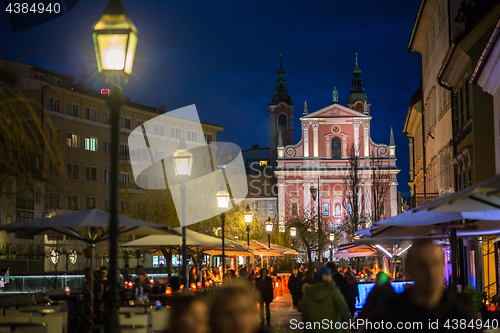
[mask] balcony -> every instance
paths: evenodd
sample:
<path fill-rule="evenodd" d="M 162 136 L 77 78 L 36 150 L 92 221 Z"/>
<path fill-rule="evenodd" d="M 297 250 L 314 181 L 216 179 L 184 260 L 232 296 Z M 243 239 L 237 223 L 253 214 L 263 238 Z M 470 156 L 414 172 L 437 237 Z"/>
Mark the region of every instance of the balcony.
<path fill-rule="evenodd" d="M 415 208 L 435 200 L 435 199 L 439 197 L 439 193 L 417 193 L 410 197 L 410 204 L 411 208 Z"/>
<path fill-rule="evenodd" d="M 122 182 L 118 183 L 118 193 L 124 193 L 139 194 L 143 194 L 143 189 L 135 184 L 127 183 L 120 183 Z"/>

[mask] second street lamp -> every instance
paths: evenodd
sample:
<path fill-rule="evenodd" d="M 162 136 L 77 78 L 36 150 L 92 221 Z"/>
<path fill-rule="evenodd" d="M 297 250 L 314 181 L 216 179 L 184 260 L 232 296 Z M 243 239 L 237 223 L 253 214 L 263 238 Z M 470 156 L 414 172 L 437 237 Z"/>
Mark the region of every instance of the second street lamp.
<path fill-rule="evenodd" d="M 225 209 L 227 209 L 229 205 L 229 196 L 228 192 L 222 190 L 217 193 L 218 205 L 219 209 L 222 210 L 221 216 L 221 220 L 222 242 L 222 260 L 223 274 L 225 274 L 225 246 L 224 231 L 225 213 Z"/>
<path fill-rule="evenodd" d="M 175 171 L 177 177 L 181 178 L 180 180 L 187 180 L 191 174 L 192 166 L 193 156 L 186 148 L 183 140 L 182 140 L 177 150 L 173 155 L 173 159 Z M 180 182 L 180 189 L 182 201 L 182 214 L 181 218 L 182 234 L 182 254 L 183 258 L 182 265 L 183 277 L 182 281 L 186 289 L 188 285 L 187 258 L 186 229 L 186 193 L 187 189 L 185 181 Z"/>
<path fill-rule="evenodd" d="M 128 17 L 119 0 L 110 0 L 99 20 L 93 25 L 93 39 L 98 69 L 107 84 L 113 83 L 112 92 L 108 101 L 111 113 L 110 125 L 111 129 L 110 166 L 111 171 L 109 208 L 110 212 L 109 229 L 109 254 L 110 258 L 108 279 L 109 283 L 108 308 L 108 318 L 105 332 L 119 332 L 119 323 L 117 310 L 118 306 L 118 281 L 117 277 L 118 271 L 117 266 L 118 244 L 118 216 L 117 205 L 119 133 L 120 110 L 123 98 L 123 89 L 131 73 L 137 44 L 137 29 Z M 91 326 L 93 321 L 91 311 Z M 91 278 L 91 289 L 93 283 Z"/>
<path fill-rule="evenodd" d="M 244 217 L 246 225 L 247 235 L 247 246 L 250 246 L 249 242 L 250 238 L 249 236 L 250 230 L 250 223 L 251 223 L 253 218 L 253 214 L 248 204 L 247 206 L 244 213 Z"/>
<path fill-rule="evenodd" d="M 268 234 L 268 246 L 269 250 L 271 248 L 270 245 L 271 241 L 270 243 L 271 234 L 273 230 L 273 223 L 270 219 L 269 216 L 266 222 L 266 230 Z"/>
<path fill-rule="evenodd" d="M 333 261 L 333 245 L 334 237 L 335 237 L 334 233 L 330 233 L 330 261 Z"/>

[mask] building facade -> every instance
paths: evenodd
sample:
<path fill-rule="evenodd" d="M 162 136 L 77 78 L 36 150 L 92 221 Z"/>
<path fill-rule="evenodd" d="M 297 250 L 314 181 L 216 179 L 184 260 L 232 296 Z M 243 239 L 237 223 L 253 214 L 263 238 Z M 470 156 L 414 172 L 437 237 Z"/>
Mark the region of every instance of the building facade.
<path fill-rule="evenodd" d="M 356 65 L 353 73 L 352 88 L 344 107 L 338 103 L 338 94 L 335 88 L 333 95 L 333 104 L 312 113 L 308 112 L 306 103 L 301 121 L 302 138 L 297 144 L 288 144 L 280 140 L 277 149 L 277 166 L 275 172 L 277 178 L 279 227 L 281 232 L 285 232 L 285 218 L 302 213 L 314 215 L 319 207 L 322 219 L 327 219 L 331 230 L 339 228 L 344 222 L 349 209 L 346 205 L 346 196 L 358 195 L 362 204 L 359 211 L 366 216 L 370 216 L 374 205 L 373 194 L 373 161 L 378 161 L 378 169 L 384 170 L 384 182 L 388 189 L 382 204 L 383 212 L 381 218 L 397 215 L 397 175 L 399 171 L 396 166 L 395 145 L 391 134 L 389 145 L 374 143 L 370 137 L 371 107 L 363 87 L 356 55 Z M 350 193 L 346 187 L 346 177 L 349 177 L 349 161 L 354 155 L 359 158 L 359 170 L 361 185 L 356 194 Z M 279 101 L 273 110 L 288 110 L 287 101 Z M 310 188 L 320 189 L 315 202 Z"/>

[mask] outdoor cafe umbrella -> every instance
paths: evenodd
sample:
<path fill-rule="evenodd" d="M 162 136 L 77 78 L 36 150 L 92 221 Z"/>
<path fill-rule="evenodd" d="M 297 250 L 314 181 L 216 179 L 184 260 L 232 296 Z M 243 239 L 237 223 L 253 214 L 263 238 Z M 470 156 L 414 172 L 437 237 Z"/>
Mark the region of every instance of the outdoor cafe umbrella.
<path fill-rule="evenodd" d="M 109 239 L 109 224 L 110 214 L 106 212 L 95 209 L 68 213 L 47 218 L 38 218 L 33 220 L 16 222 L 6 225 L 0 226 L 0 231 L 4 231 L 15 234 L 18 238 L 30 238 L 36 235 L 53 234 L 61 234 L 84 242 L 91 245 L 90 265 L 93 272 L 93 260 L 95 244 Z M 177 233 L 164 226 L 120 215 L 118 216 L 119 234 L 141 236 L 162 233 Z M 91 305 L 93 301 L 93 276 L 92 274 L 90 289 L 91 287 Z"/>

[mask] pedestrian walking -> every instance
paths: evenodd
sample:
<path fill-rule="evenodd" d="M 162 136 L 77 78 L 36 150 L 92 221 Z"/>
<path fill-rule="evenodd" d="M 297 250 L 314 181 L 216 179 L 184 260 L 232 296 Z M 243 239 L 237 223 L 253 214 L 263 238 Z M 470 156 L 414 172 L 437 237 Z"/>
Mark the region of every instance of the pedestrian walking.
<path fill-rule="evenodd" d="M 358 298 L 359 300 L 359 295 L 358 284 L 356 278 L 352 272 L 349 271 L 345 273 L 346 289 L 344 297 L 348 305 L 350 313 L 354 316 L 356 310 L 355 305 Z"/>
<path fill-rule="evenodd" d="M 270 324 L 271 315 L 270 310 L 270 304 L 274 299 L 273 283 L 271 278 L 268 275 L 267 269 L 263 268 L 259 271 L 260 275 L 256 282 L 257 289 L 259 290 L 261 298 L 259 301 L 260 305 L 260 321 L 261 325 L 264 325 L 264 306 L 266 313 L 266 320 L 268 327 Z"/>
<path fill-rule="evenodd" d="M 301 282 L 298 278 L 298 271 L 297 269 L 293 269 L 293 271 L 289 278 L 288 283 L 288 288 L 292 297 L 293 309 L 297 309 L 298 307 L 298 299 Z"/>
<path fill-rule="evenodd" d="M 305 324 L 304 332 L 322 332 L 324 328 L 316 324 L 328 321 L 330 324 L 329 332 L 343 332 L 343 330 L 335 328 L 337 323 L 349 322 L 351 318 L 347 304 L 340 290 L 336 285 L 332 278 L 331 271 L 328 267 L 321 267 L 316 274 L 316 283 L 310 284 L 305 284 L 304 287 L 301 301 L 302 315 L 302 319 Z"/>

